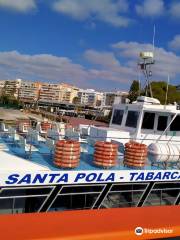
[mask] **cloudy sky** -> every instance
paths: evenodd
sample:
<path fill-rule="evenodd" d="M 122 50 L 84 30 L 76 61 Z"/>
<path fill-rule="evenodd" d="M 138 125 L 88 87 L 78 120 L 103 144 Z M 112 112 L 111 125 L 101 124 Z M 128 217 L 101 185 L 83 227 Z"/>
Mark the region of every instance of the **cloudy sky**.
<path fill-rule="evenodd" d="M 139 77 L 143 82 L 143 77 L 139 73 L 137 66 L 139 52 L 145 50 L 152 50 L 153 29 L 155 24 L 156 33 L 155 36 L 155 57 L 156 63 L 153 69 L 153 80 L 166 80 L 169 74 L 171 83 L 180 84 L 180 0 L 127 0 L 0 0 L 0 79 L 6 79 L 19 78 L 36 81 L 61 82 L 69 83 L 84 88 L 93 88 L 99 90 L 128 90 L 131 82 Z"/>

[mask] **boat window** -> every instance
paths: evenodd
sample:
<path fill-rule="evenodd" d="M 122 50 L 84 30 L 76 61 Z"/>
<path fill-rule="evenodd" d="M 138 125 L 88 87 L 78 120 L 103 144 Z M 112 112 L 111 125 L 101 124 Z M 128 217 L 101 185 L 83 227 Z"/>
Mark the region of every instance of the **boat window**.
<path fill-rule="evenodd" d="M 124 112 L 124 110 L 120 110 L 116 109 L 114 111 L 112 122 L 112 124 L 116 124 L 121 125 Z"/>
<path fill-rule="evenodd" d="M 164 189 L 162 190 L 152 190 L 145 201 L 144 206 L 161 205 L 173 205 L 179 193 L 179 190 L 177 189 Z"/>
<path fill-rule="evenodd" d="M 46 187 L 42 187 L 40 188 L 16 188 L 2 189 L 2 192 L 0 192 L 0 197 L 5 197 L 22 196 L 27 196 L 32 195 L 30 196 L 37 195 L 45 195 L 49 194 L 52 189 L 53 188 Z"/>
<path fill-rule="evenodd" d="M 85 192 L 90 193 L 90 192 L 94 193 L 98 193 L 102 191 L 104 187 L 104 185 L 92 185 L 88 186 L 87 185 L 83 186 L 66 186 L 62 188 L 64 189 L 62 189 L 60 194 L 64 194 L 77 193 L 75 194 L 79 193 L 83 193 L 84 194 Z"/>
<path fill-rule="evenodd" d="M 37 212 L 44 202 L 46 198 L 47 197 L 37 196 L 39 197 L 34 197 L 18 198 L 14 198 L 13 213 L 28 213 Z"/>
<path fill-rule="evenodd" d="M 142 126 L 142 129 L 153 129 L 154 127 L 154 125 L 155 113 L 149 112 L 145 112 L 144 114 Z"/>
<path fill-rule="evenodd" d="M 0 214 L 15 213 L 26 213 L 37 212 L 41 206 L 44 202 L 46 198 L 47 197 L 38 196 L 40 197 L 30 197 L 12 198 L 0 199 Z"/>
<path fill-rule="evenodd" d="M 160 131 L 164 131 L 165 130 L 167 126 L 168 116 L 159 116 L 158 119 L 158 123 L 157 130 Z"/>
<path fill-rule="evenodd" d="M 180 115 L 177 115 L 173 122 L 171 123 L 170 127 L 170 131 L 180 131 Z"/>
<path fill-rule="evenodd" d="M 138 203 L 144 191 L 119 191 L 121 192 L 117 192 L 109 193 L 106 197 L 101 204 L 100 208 L 116 208 L 131 207 L 135 207 Z"/>
<path fill-rule="evenodd" d="M 131 127 L 136 128 L 137 127 L 137 123 L 139 115 L 139 112 L 135 111 L 128 111 L 127 119 L 126 120 L 126 124 L 124 124 L 128 127 Z"/>
<path fill-rule="evenodd" d="M 14 212 L 13 211 L 13 199 L 0 199 L 0 214 L 6 214 Z"/>
<path fill-rule="evenodd" d="M 96 200 L 99 195 L 100 194 L 94 194 L 90 193 L 91 194 L 79 194 L 71 195 L 73 194 L 63 195 L 58 195 L 56 199 L 53 203 L 51 207 L 50 207 L 48 211 L 53 211 L 68 210 L 73 209 L 71 210 L 84 209 L 91 209 Z"/>
<path fill-rule="evenodd" d="M 140 190 L 144 191 L 146 189 L 147 185 L 147 183 L 142 183 L 144 184 L 140 183 L 142 184 L 114 184 L 111 189 L 111 192 L 117 192 L 121 191 L 119 192 L 128 191 L 132 191 L 137 190 L 142 191 Z"/>

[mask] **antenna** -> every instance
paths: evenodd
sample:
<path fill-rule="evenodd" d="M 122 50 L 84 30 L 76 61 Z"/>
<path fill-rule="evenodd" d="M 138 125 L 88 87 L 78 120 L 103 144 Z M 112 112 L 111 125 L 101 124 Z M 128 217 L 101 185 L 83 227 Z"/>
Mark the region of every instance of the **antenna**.
<path fill-rule="evenodd" d="M 154 56 L 155 46 L 155 36 L 156 32 L 155 25 L 154 23 L 153 32 L 153 39 L 152 43 L 153 47 L 153 51 L 151 52 L 153 52 L 153 56 Z"/>
<path fill-rule="evenodd" d="M 168 73 L 168 77 L 166 91 L 165 102 L 165 106 L 166 108 L 168 94 L 169 85 L 170 79 L 169 74 Z"/>
<path fill-rule="evenodd" d="M 141 93 L 141 83 L 140 72 L 138 72 L 138 77 L 139 89 L 139 93 L 138 93 L 140 97 Z"/>

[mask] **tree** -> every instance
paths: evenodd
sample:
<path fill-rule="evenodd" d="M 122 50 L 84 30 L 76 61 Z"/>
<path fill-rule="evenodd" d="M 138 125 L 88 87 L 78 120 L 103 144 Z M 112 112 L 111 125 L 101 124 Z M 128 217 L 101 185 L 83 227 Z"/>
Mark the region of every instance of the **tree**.
<path fill-rule="evenodd" d="M 79 98 L 77 96 L 73 98 L 72 103 L 74 104 L 78 104 L 79 102 Z"/>
<path fill-rule="evenodd" d="M 154 81 L 150 83 L 152 91 L 152 93 L 153 97 L 158 99 L 161 103 L 162 104 L 172 104 L 175 102 L 180 103 L 180 92 L 178 91 L 177 90 L 176 86 L 169 84 L 168 86 L 167 101 L 166 98 L 167 86 L 167 82 L 161 81 Z M 136 100 L 140 92 L 140 95 L 144 95 L 145 96 L 147 91 L 147 96 L 150 96 L 150 87 L 148 86 L 147 86 L 143 89 L 139 90 L 139 82 L 135 80 L 134 80 L 130 88 L 128 99 L 129 97 L 130 101 L 131 102 L 132 102 Z"/>
<path fill-rule="evenodd" d="M 168 87 L 167 98 L 167 102 L 166 99 L 167 83 L 162 81 L 158 82 L 152 82 L 151 85 L 153 96 L 155 98 L 160 99 L 158 100 L 162 103 L 160 104 L 173 104 L 175 102 L 180 102 L 180 92 L 178 92 L 175 86 L 169 84 Z"/>
<path fill-rule="evenodd" d="M 135 80 L 132 82 L 132 84 L 130 88 L 128 97 L 130 101 L 131 102 L 135 101 L 139 95 L 140 91 L 140 88 L 139 81 Z"/>

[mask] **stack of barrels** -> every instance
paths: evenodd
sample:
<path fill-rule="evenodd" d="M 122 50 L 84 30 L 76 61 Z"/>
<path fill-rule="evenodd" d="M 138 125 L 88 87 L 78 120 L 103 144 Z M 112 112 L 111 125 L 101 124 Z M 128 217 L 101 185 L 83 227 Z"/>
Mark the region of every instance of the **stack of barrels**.
<path fill-rule="evenodd" d="M 145 166 L 147 158 L 147 146 L 144 144 L 139 143 L 137 142 L 131 141 L 125 144 L 125 149 L 124 164 L 125 166 L 137 168 L 143 168 Z"/>
<path fill-rule="evenodd" d="M 94 164 L 98 166 L 106 168 L 116 166 L 117 162 L 118 146 L 117 144 L 103 141 L 97 141 L 95 144 L 94 160 Z"/>
<path fill-rule="evenodd" d="M 80 144 L 78 141 L 72 140 L 60 140 L 58 141 L 57 141 L 55 149 L 54 163 L 57 167 L 64 168 L 74 168 L 78 166 L 79 165 L 80 157 Z"/>
<path fill-rule="evenodd" d="M 47 122 L 41 122 L 41 130 L 47 132 L 47 130 L 51 128 L 51 123 Z"/>

